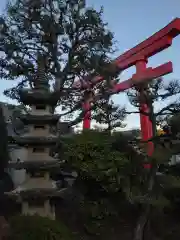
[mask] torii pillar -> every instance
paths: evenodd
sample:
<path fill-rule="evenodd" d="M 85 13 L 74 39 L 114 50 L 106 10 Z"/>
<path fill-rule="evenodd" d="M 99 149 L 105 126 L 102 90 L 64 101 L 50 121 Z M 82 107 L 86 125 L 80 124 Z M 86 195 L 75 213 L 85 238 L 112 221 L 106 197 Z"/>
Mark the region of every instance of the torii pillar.
<path fill-rule="evenodd" d="M 143 141 L 148 141 L 153 135 L 153 124 L 149 116 L 148 115 L 150 113 L 151 109 L 147 102 L 145 102 L 142 100 L 140 99 L 144 99 L 144 89 L 147 85 L 147 83 L 145 83 L 144 86 L 136 87 L 136 89 L 139 93 L 139 101 L 140 107 L 139 105 L 140 117 L 141 135 Z M 141 76 L 142 73 L 146 71 L 146 66 L 148 61 L 144 58 L 140 59 L 136 62 L 136 77 Z M 154 148 L 153 143 L 151 142 L 148 143 L 147 153 L 150 157 L 152 155 Z M 147 115 L 144 115 L 146 114 L 147 112 Z"/>
<path fill-rule="evenodd" d="M 92 95 L 92 91 L 90 90 L 86 90 L 84 93 L 84 99 L 83 103 L 82 108 L 84 112 L 83 123 L 83 129 L 90 129 L 91 127 L 91 107 Z"/>

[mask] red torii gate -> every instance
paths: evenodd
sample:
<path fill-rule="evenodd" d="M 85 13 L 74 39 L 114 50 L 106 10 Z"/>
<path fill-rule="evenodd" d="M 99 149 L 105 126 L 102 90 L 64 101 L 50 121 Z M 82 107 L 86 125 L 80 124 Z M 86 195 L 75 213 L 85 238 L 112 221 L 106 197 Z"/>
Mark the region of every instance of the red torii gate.
<path fill-rule="evenodd" d="M 180 34 L 180 18 L 176 18 L 170 23 L 165 27 L 150 37 L 133 48 L 127 51 L 121 55 L 112 62 L 119 71 L 125 70 L 132 66 L 136 66 L 136 73 L 129 79 L 120 83 L 115 85 L 112 90 L 112 95 L 124 91 L 135 86 L 139 92 L 140 96 L 144 93 L 141 85 L 138 84 L 142 83 L 146 84 L 150 81 L 157 78 L 170 73 L 173 71 L 172 62 L 168 62 L 161 65 L 155 68 L 147 68 L 148 58 L 149 58 L 172 45 L 172 39 Z M 146 141 L 152 137 L 152 124 L 148 116 L 140 113 L 140 122 L 141 128 L 142 140 Z M 105 79 L 101 76 L 98 76 L 90 80 L 78 81 L 72 86 L 76 89 L 90 89 L 99 82 L 103 81 Z M 85 115 L 83 121 L 83 129 L 90 129 L 91 118 L 90 120 L 91 113 L 89 110 Z M 145 104 L 140 102 L 140 110 L 143 112 L 148 112 L 150 107 Z M 88 98 L 86 98 L 86 101 L 83 106 L 84 110 L 90 109 L 90 102 Z M 153 151 L 153 144 L 149 142 L 148 151 L 148 155 L 151 155 Z"/>

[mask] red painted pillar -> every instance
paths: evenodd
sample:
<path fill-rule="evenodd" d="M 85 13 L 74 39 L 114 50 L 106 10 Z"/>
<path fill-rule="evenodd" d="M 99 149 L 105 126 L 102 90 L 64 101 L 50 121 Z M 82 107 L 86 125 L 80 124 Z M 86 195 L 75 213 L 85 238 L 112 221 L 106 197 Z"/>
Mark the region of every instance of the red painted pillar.
<path fill-rule="evenodd" d="M 143 141 L 147 141 L 148 139 L 152 138 L 153 134 L 152 122 L 150 120 L 149 116 L 145 115 L 140 113 L 140 121 L 141 129 L 142 139 Z M 136 64 L 136 76 L 137 78 L 139 74 L 140 76 L 146 69 L 147 60 L 145 59 L 140 59 Z M 143 87 L 140 86 L 140 87 L 136 89 L 139 91 L 140 97 L 140 111 L 144 112 L 145 113 L 149 113 L 149 106 L 145 103 L 141 102 L 141 98 L 142 100 L 144 97 L 144 91 Z M 148 144 L 147 152 L 149 156 L 151 156 L 153 152 L 153 144 L 154 143 L 150 142 Z"/>
<path fill-rule="evenodd" d="M 90 91 L 85 91 L 84 95 L 83 110 L 86 111 L 86 112 L 83 118 L 83 129 L 90 129 L 91 125 L 91 109 L 90 111 L 91 105 L 91 100 L 92 92 Z"/>

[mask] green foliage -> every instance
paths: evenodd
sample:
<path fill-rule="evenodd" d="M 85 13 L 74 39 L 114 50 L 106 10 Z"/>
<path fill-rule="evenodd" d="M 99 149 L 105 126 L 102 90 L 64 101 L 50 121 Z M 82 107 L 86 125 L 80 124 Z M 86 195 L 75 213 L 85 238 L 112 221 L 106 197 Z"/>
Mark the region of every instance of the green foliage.
<path fill-rule="evenodd" d="M 74 239 L 73 235 L 69 229 L 61 222 L 54 220 L 52 220 L 38 216 L 16 216 L 11 218 L 9 222 L 10 226 L 10 239 L 23 240 L 33 240 L 37 239 L 42 240 L 70 240 Z"/>
<path fill-rule="evenodd" d="M 94 112 L 93 119 L 98 123 L 107 125 L 107 127 L 106 127 L 108 131 L 112 131 L 114 129 L 118 127 L 124 127 L 123 122 L 123 121 L 125 118 L 125 108 L 123 108 L 116 104 L 114 104 L 114 102 L 108 98 L 109 99 L 103 99 L 97 103 L 98 107 L 95 110 L 95 114 Z"/>
<path fill-rule="evenodd" d="M 170 206 L 171 202 L 165 193 L 165 190 L 173 186 L 178 187 L 180 182 L 179 179 L 166 174 L 166 173 L 162 175 L 158 173 L 158 168 L 155 163 L 151 169 L 144 169 L 143 164 L 147 161 L 154 161 L 145 155 L 138 149 L 137 142 L 135 148 L 128 141 L 133 139 L 133 136 L 128 136 L 121 133 L 115 133 L 114 135 L 110 135 L 108 131 L 87 131 L 80 134 L 75 135 L 71 138 L 64 140 L 64 144 L 60 150 L 60 156 L 71 166 L 77 171 L 86 189 L 90 193 L 85 195 L 85 199 L 80 204 L 84 214 L 86 213 L 87 218 L 84 222 L 85 228 L 88 233 L 94 236 L 102 233 L 103 229 L 106 225 L 106 221 L 110 221 L 108 224 L 112 227 L 110 222 L 113 221 L 119 221 L 120 207 L 121 209 L 123 205 L 135 208 L 150 206 L 154 209 L 161 210 Z M 100 186 L 104 189 L 107 194 L 102 194 Z M 88 183 L 87 178 L 91 178 L 90 184 Z M 62 152 L 64 152 L 64 156 L 62 156 Z M 91 181 L 95 178 L 95 182 Z M 125 208 L 125 212 L 129 211 Z"/>
<path fill-rule="evenodd" d="M 180 89 L 180 85 L 178 80 L 171 80 L 168 84 L 164 82 L 164 80 L 160 78 L 152 81 L 144 88 L 144 92 L 140 99 L 138 93 L 135 88 L 130 89 L 127 93 L 130 102 L 134 107 L 139 108 L 139 100 L 140 100 L 151 105 L 155 106 L 153 110 L 154 111 L 153 115 L 156 120 L 156 124 L 163 125 L 174 115 L 180 112 L 180 104 L 179 99 Z M 163 101 L 163 105 L 156 107 L 156 103 L 160 103 L 158 102 Z M 138 111 L 135 111 L 135 113 L 139 113 L 139 109 Z M 149 113 L 150 119 L 152 113 Z"/>
<path fill-rule="evenodd" d="M 90 131 L 86 131 L 81 134 L 76 134 L 71 138 L 64 140 L 63 149 L 60 150 L 60 155 L 62 150 L 64 153 L 64 158 L 68 164 L 78 171 L 79 174 L 83 176 L 90 176 L 97 181 L 102 183 L 102 187 L 107 190 L 112 191 L 118 191 L 126 174 L 126 170 L 129 163 L 123 152 L 118 152 L 120 151 L 113 150 L 112 145 L 113 138 L 109 134 L 108 132 L 102 131 L 104 132 Z"/>
<path fill-rule="evenodd" d="M 126 136 L 120 133 L 115 133 L 114 135 L 110 135 L 107 131 L 87 131 L 80 134 L 76 134 L 71 138 L 65 139 L 60 150 L 60 155 L 62 158 L 62 151 L 64 154 L 63 159 L 65 159 L 65 164 L 68 164 L 76 170 L 83 181 L 84 181 L 88 178 L 94 179 L 107 193 L 120 192 L 124 194 L 128 202 L 134 205 L 149 203 L 155 207 L 163 207 L 170 203 L 164 194 L 164 189 L 175 186 L 178 187 L 180 182 L 178 178 L 165 173 L 159 175 L 158 170 L 159 164 L 167 164 L 173 154 L 167 150 L 166 151 L 161 148 L 157 148 L 155 152 L 159 151 L 164 154 L 155 154 L 150 158 L 144 154 L 141 148 L 136 145 L 135 147 L 128 142 L 133 136 Z M 143 167 L 146 162 L 152 163 L 152 169 L 148 170 Z"/>

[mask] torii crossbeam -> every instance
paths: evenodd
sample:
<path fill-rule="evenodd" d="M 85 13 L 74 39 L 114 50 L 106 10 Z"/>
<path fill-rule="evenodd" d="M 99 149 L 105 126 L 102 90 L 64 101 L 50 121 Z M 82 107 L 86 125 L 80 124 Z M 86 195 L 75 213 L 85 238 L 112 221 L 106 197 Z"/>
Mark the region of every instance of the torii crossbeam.
<path fill-rule="evenodd" d="M 120 72 L 132 66 L 136 66 L 136 73 L 129 79 L 114 86 L 112 90 L 112 95 L 124 91 L 135 86 L 140 95 L 142 94 L 142 83 L 147 86 L 147 82 L 170 73 L 173 71 L 172 62 L 168 62 L 161 65 L 155 68 L 147 68 L 148 58 L 149 58 L 165 49 L 166 49 L 172 45 L 172 39 L 180 34 L 180 18 L 176 18 L 164 28 L 154 34 L 150 37 L 133 48 L 127 51 L 114 60 L 111 64 L 113 64 Z M 140 113 L 140 119 L 142 138 L 145 141 L 152 137 L 152 124 L 148 116 Z M 90 80 L 86 79 L 83 81 L 77 81 L 73 86 L 74 89 L 90 89 L 99 82 L 103 81 L 105 79 L 101 76 L 98 76 Z M 90 110 L 85 116 L 83 122 L 83 128 L 90 128 Z M 148 112 L 150 107 L 145 104 L 140 102 L 140 108 L 141 112 Z M 90 109 L 89 99 L 85 99 L 87 100 L 84 104 L 84 109 L 86 110 Z M 153 151 L 153 147 L 152 143 L 149 143 L 148 154 L 151 155 Z"/>

